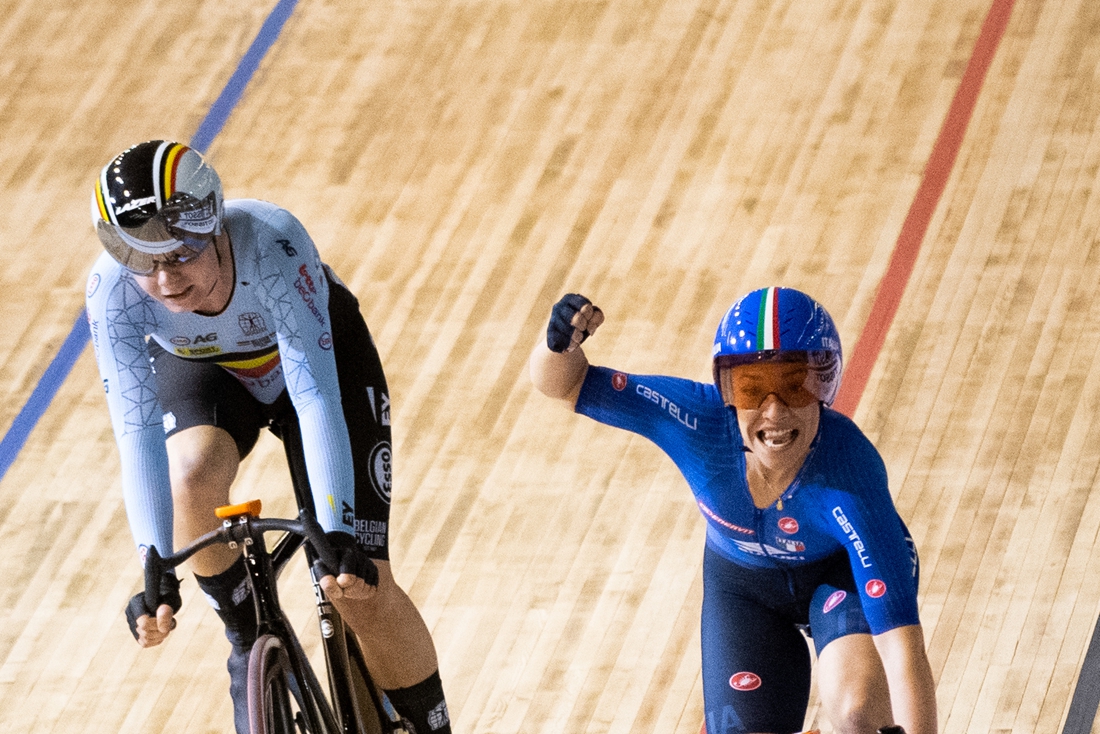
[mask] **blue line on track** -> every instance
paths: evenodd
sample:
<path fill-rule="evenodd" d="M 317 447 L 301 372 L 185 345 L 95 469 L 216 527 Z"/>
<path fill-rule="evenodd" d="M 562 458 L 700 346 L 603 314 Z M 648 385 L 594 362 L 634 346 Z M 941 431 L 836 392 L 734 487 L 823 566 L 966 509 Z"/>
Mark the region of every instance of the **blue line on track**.
<path fill-rule="evenodd" d="M 89 340 L 89 330 L 87 322 L 86 312 L 82 309 L 66 339 L 34 389 L 28 400 L 14 420 L 9 430 L 0 441 L 0 480 L 4 476 L 25 443 L 29 435 L 47 409 Z"/>
<path fill-rule="evenodd" d="M 1100 621 L 1098 621 L 1094 629 L 1093 635 L 1080 671 L 1063 730 L 1063 734 L 1088 734 L 1092 731 L 1097 712 L 1100 707 Z"/>
<path fill-rule="evenodd" d="M 51 403 L 89 341 L 90 337 L 85 311 L 82 309 L 65 341 L 0 443 L 0 481 L 4 477 L 31 433 Z M 277 39 L 284 25 L 296 6 L 298 0 L 280 0 L 270 14 L 223 90 L 211 107 L 189 144 L 197 150 L 204 152 L 219 133 L 241 98 L 245 89 L 268 51 Z"/>
<path fill-rule="evenodd" d="M 232 76 L 219 96 L 215 101 L 191 141 L 190 146 L 204 153 L 221 130 L 242 96 L 245 89 L 268 51 L 278 37 L 284 25 L 296 6 L 298 0 L 280 0 L 266 20 Z"/>

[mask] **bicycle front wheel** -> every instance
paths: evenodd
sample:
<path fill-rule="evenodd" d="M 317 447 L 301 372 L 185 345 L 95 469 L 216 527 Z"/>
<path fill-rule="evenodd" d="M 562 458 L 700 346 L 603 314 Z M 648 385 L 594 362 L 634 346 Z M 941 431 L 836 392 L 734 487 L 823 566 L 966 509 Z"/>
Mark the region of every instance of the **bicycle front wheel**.
<path fill-rule="evenodd" d="M 336 734 L 335 728 L 324 726 L 324 716 L 312 706 L 311 692 L 305 689 L 295 673 L 286 648 L 278 637 L 271 635 L 262 635 L 253 645 L 249 661 L 248 680 L 248 703 L 251 734 Z"/>

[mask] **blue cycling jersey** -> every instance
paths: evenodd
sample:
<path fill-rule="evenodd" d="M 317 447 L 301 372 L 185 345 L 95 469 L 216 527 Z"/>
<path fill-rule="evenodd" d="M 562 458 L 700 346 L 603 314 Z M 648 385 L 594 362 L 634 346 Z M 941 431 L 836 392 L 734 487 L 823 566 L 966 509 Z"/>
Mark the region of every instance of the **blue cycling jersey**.
<path fill-rule="evenodd" d="M 918 624 L 915 554 L 889 492 L 885 467 L 877 450 L 850 419 L 823 407 L 818 433 L 799 474 L 779 500 L 763 510 L 755 506 L 748 487 L 744 446 L 735 411 L 724 404 L 715 385 L 671 377 L 630 375 L 594 365 L 588 370 L 575 410 L 605 424 L 635 432 L 652 440 L 669 455 L 684 475 L 707 522 L 707 543 L 716 553 L 744 567 L 795 568 L 846 550 L 868 622 L 874 635 L 904 625 Z"/>

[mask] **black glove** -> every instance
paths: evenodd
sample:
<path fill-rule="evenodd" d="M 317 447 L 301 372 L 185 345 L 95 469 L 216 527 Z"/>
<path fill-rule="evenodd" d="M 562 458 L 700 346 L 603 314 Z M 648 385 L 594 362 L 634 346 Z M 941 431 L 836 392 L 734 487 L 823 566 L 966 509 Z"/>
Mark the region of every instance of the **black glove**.
<path fill-rule="evenodd" d="M 170 606 L 174 614 L 178 612 L 182 605 L 182 600 L 179 590 L 181 582 L 172 572 L 165 572 L 160 576 L 159 593 L 159 604 L 166 604 Z M 125 610 L 125 615 L 131 632 L 136 640 L 139 639 L 137 627 L 137 622 L 140 617 L 146 615 L 156 618 L 157 609 L 149 609 L 146 604 L 144 590 L 131 598 Z"/>
<path fill-rule="evenodd" d="M 572 344 L 580 345 L 603 320 L 602 311 L 587 298 L 578 294 L 566 294 L 554 305 L 547 329 L 547 346 L 553 352 L 562 353 L 568 350 Z M 592 315 L 582 329 L 573 325 L 574 317 L 586 306 L 592 306 Z"/>
<path fill-rule="evenodd" d="M 339 565 L 338 569 L 331 569 L 319 559 L 316 564 L 321 576 L 330 575 L 350 574 L 362 579 L 370 586 L 378 586 L 378 571 L 372 559 L 367 556 L 358 546 L 355 539 L 351 534 L 340 531 L 325 532 L 326 538 L 336 551 Z"/>

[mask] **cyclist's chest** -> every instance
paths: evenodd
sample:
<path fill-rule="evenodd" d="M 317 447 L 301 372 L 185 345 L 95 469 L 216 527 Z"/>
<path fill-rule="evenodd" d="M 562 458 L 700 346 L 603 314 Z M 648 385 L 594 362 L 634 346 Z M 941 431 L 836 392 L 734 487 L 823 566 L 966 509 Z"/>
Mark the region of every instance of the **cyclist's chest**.
<path fill-rule="evenodd" d="M 792 561 L 812 560 L 835 552 L 839 545 L 822 522 L 821 496 L 814 484 L 798 478 L 769 506 L 762 508 L 756 507 L 749 489 L 743 456 L 735 455 L 731 461 L 708 461 L 689 479 L 698 507 L 708 522 L 708 535 L 729 553 L 752 557 Z"/>
<path fill-rule="evenodd" d="M 177 314 L 162 312 L 151 335 L 163 348 L 180 357 L 196 359 L 218 359 L 223 356 L 247 354 L 273 349 L 277 346 L 274 319 L 270 312 L 261 305 L 256 287 L 247 279 L 238 279 L 232 299 L 223 312 L 212 317 L 191 313 Z"/>

